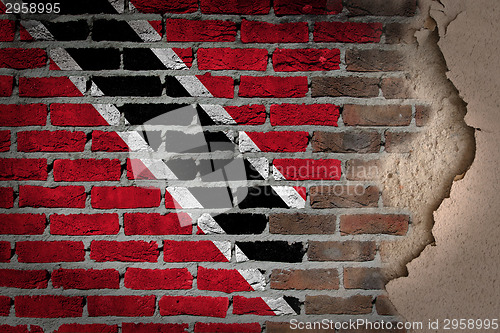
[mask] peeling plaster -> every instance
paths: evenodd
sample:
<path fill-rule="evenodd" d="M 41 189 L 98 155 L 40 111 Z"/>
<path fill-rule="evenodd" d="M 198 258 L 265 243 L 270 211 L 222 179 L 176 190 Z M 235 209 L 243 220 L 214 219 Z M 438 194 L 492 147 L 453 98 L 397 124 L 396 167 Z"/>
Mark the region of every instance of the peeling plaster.
<path fill-rule="evenodd" d="M 498 318 L 500 307 L 500 227 L 498 221 L 500 214 L 500 178 L 497 170 L 500 159 L 500 95 L 500 65 L 498 57 L 500 45 L 500 9 L 496 0 L 441 0 L 430 3 L 430 15 L 436 22 L 440 36 L 438 44 L 449 70 L 446 74 L 459 91 L 459 95 L 467 104 L 466 124 L 475 128 L 476 154 L 473 163 L 462 179 L 453 183 L 449 197 L 442 202 L 433 214 L 435 222 L 432 231 L 434 242 L 428 246 L 407 265 L 408 276 L 389 281 L 387 287 L 390 299 L 400 314 L 408 321 L 423 321 L 439 319 L 442 324 L 438 330 L 424 329 L 424 332 L 443 332 L 443 319 L 491 319 Z M 433 192 L 432 188 L 424 192 Z"/>

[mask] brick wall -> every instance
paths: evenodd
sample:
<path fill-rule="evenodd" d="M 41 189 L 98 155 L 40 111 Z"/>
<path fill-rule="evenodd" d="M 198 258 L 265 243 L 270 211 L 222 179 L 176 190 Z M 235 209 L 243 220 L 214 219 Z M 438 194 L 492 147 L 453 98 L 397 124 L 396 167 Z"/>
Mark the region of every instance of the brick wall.
<path fill-rule="evenodd" d="M 228 1 L 84 0 L 63 2 L 59 16 L 3 14 L 0 23 L 0 97 L 0 181 L 0 314 L 3 318 L 0 332 L 227 332 L 283 332 L 291 319 L 310 321 L 326 318 L 336 321 L 358 318 L 389 321 L 398 319 L 383 291 L 384 279 L 379 245 L 411 233 L 411 212 L 385 207 L 377 178 L 381 161 L 390 154 L 407 152 L 412 147 L 404 144 L 427 123 L 428 107 L 412 97 L 405 53 L 413 42 L 406 25 L 416 13 L 416 1 L 320 0 Z M 204 132 L 198 133 L 213 147 L 206 151 L 183 151 L 170 157 L 168 147 L 198 135 L 188 132 L 192 119 L 181 122 L 174 138 L 154 139 L 161 126 L 137 127 L 157 117 L 176 111 L 195 112 Z M 214 182 L 209 175 L 220 168 L 228 172 L 229 161 L 239 161 L 241 178 Z M 231 190 L 229 201 L 217 200 Z"/>

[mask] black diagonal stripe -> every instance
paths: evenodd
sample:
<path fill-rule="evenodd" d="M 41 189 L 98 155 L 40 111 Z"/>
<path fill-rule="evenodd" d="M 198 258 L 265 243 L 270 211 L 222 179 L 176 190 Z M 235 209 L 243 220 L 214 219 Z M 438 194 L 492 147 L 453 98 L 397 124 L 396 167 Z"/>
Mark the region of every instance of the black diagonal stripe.
<path fill-rule="evenodd" d="M 200 123 L 202 126 L 207 126 L 214 125 L 216 124 L 214 120 L 210 117 L 200 105 L 197 105 L 197 109 Z"/>
<path fill-rule="evenodd" d="M 289 244 L 287 241 L 258 241 L 254 242 L 236 242 L 235 245 L 239 247 L 250 260 L 262 261 L 285 262 L 293 263 L 298 262 L 302 262 L 302 259 L 305 253 L 305 249 L 303 248 L 303 244 L 298 242 Z"/>
<path fill-rule="evenodd" d="M 61 41 L 86 40 L 90 32 L 87 22 L 83 20 L 78 21 L 64 22 L 42 22 L 56 40 Z"/>
<path fill-rule="evenodd" d="M 273 190 L 271 186 L 255 186 L 248 188 L 248 192 L 244 199 L 238 198 L 240 200 L 239 206 L 241 209 L 250 208 L 288 208 L 288 206 L 277 193 Z"/>
<path fill-rule="evenodd" d="M 162 70 L 166 68 L 166 67 L 154 54 L 150 49 L 144 48 L 135 48 L 131 49 L 127 48 L 123 51 L 124 70 Z"/>
<path fill-rule="evenodd" d="M 93 25 L 92 34 L 92 39 L 95 41 L 122 41 L 139 42 L 143 41 L 126 21 L 108 20 L 96 20 Z"/>
<path fill-rule="evenodd" d="M 188 112 L 180 112 L 175 114 L 175 117 L 161 117 L 172 111 L 178 110 L 190 106 L 189 104 L 126 104 L 117 108 L 122 112 L 129 123 L 133 125 L 142 125 L 146 123 L 150 123 L 154 125 L 166 125 L 164 126 L 174 125 L 187 126 L 193 122 L 192 114 Z"/>
<path fill-rule="evenodd" d="M 296 313 L 296 314 L 300 314 L 301 303 L 299 299 L 294 297 L 287 296 L 283 296 L 284 299 Z"/>
<path fill-rule="evenodd" d="M 200 161 L 200 173 L 202 181 L 210 182 L 211 181 L 218 181 L 211 178 L 210 174 L 216 170 L 222 169 L 232 162 L 236 160 L 242 160 L 243 164 L 245 168 L 245 175 L 244 179 L 228 179 L 233 181 L 236 180 L 263 180 L 263 178 L 257 170 L 245 159 L 236 158 L 238 159 L 225 159 L 203 160 Z"/>
<path fill-rule="evenodd" d="M 192 97 L 189 93 L 179 81 L 173 76 L 168 76 L 165 78 L 166 92 L 167 96 L 174 97 Z"/>
<path fill-rule="evenodd" d="M 105 77 L 94 76 L 92 79 L 102 92 L 107 96 L 144 96 L 146 97 L 161 96 L 162 88 L 160 78 L 155 76 L 127 76 Z"/>
<path fill-rule="evenodd" d="M 69 53 L 69 54 L 77 63 L 83 70 L 105 70 L 120 69 L 120 53 L 118 49 L 108 48 L 85 48 L 81 49 L 69 48 L 65 50 Z"/>
<path fill-rule="evenodd" d="M 227 234 L 261 234 L 265 230 L 267 223 L 267 217 L 263 214 L 242 214 L 231 213 L 229 214 L 222 214 L 213 216 L 214 219 L 225 232 Z"/>

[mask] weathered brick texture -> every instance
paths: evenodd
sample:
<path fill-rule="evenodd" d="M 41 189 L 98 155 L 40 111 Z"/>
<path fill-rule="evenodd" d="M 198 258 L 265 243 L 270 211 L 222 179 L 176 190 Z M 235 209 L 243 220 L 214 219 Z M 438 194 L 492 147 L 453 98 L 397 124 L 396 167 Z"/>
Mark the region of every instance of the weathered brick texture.
<path fill-rule="evenodd" d="M 432 108 L 417 98 L 406 56 L 416 44 L 410 19 L 417 12 L 416 1 L 348 0 L 77 0 L 61 2 L 60 15 L 8 15 L 0 1 L 0 182 L 0 302 L 1 332 L 291 332 L 288 319 L 307 321 L 320 316 L 336 321 L 359 318 L 396 320 L 397 314 L 383 291 L 385 282 L 380 260 L 381 243 L 400 239 L 412 231 L 412 212 L 388 208 L 379 179 L 385 158 L 413 151 L 413 139 L 430 124 Z"/>

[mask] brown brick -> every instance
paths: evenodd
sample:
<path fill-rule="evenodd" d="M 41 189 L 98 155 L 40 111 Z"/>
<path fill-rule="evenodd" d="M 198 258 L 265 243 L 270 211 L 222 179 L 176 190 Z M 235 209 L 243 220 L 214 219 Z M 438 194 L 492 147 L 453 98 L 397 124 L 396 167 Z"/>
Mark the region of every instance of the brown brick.
<path fill-rule="evenodd" d="M 345 215 L 341 216 L 340 225 L 340 230 L 342 235 L 351 234 L 381 234 L 400 235 L 404 235 L 408 232 L 409 219 L 409 215 L 379 214 L 360 214 L 356 215 Z"/>
<path fill-rule="evenodd" d="M 368 296 L 356 295 L 348 298 L 334 297 L 324 295 L 312 296 L 307 295 L 305 301 L 305 310 L 306 314 L 351 314 L 355 315 L 372 313 L 372 297 Z"/>
<path fill-rule="evenodd" d="M 386 43 L 391 44 L 413 44 L 417 41 L 415 35 L 416 29 L 410 27 L 410 25 L 398 23 L 388 23 L 385 29 Z"/>
<path fill-rule="evenodd" d="M 385 280 L 379 268 L 355 267 L 348 267 L 344 269 L 344 287 L 347 289 L 363 289 L 367 290 L 378 289 L 383 289 L 385 285 Z"/>
<path fill-rule="evenodd" d="M 378 206 L 379 194 L 379 189 L 375 186 L 370 186 L 366 187 L 362 185 L 335 185 L 331 186 L 315 186 L 310 188 L 310 197 L 311 207 L 316 209 L 333 208 L 353 208 L 376 207 Z"/>
<path fill-rule="evenodd" d="M 425 106 L 419 105 L 421 106 L 416 106 L 416 115 L 415 113 L 416 126 L 420 127 L 425 126 L 429 124 L 431 112 L 431 108 L 429 106 Z"/>
<path fill-rule="evenodd" d="M 353 153 L 377 153 L 380 149 L 381 142 L 379 133 L 370 131 L 357 131 L 355 132 L 314 132 L 312 140 L 312 145 L 314 153 L 315 152 Z"/>
<path fill-rule="evenodd" d="M 345 175 L 348 180 L 354 180 L 361 181 L 374 180 L 378 178 L 380 174 L 381 168 L 380 160 L 369 160 L 353 159 L 346 162 L 346 170 Z"/>
<path fill-rule="evenodd" d="M 387 295 L 381 295 L 376 298 L 376 300 L 375 304 L 376 310 L 379 315 L 383 315 L 394 316 L 398 315 L 398 313 L 396 309 L 392 303 Z"/>
<path fill-rule="evenodd" d="M 381 87 L 383 95 L 386 99 L 407 99 L 414 98 L 414 94 L 413 90 L 410 86 L 411 84 L 409 80 L 405 78 L 384 78 L 381 82 Z"/>
<path fill-rule="evenodd" d="M 332 333 L 332 329 L 319 329 L 321 328 L 313 329 L 292 329 L 290 325 L 290 322 L 273 322 L 267 321 L 266 324 L 266 330 L 264 330 L 268 333 L 294 333 L 298 332 L 303 333 Z"/>
<path fill-rule="evenodd" d="M 331 241 L 324 242 L 316 241 L 310 241 L 307 254 L 309 261 L 370 261 L 374 259 L 376 252 L 376 246 L 375 242 L 365 241 L 367 242 L 355 241 L 343 241 L 345 242 Z"/>
<path fill-rule="evenodd" d="M 400 51 L 390 50 L 367 49 L 365 50 L 352 49 L 346 51 L 346 63 L 348 71 L 363 72 L 395 71 L 401 71 L 405 69 L 406 65 L 405 57 Z"/>
<path fill-rule="evenodd" d="M 350 0 L 345 2 L 345 6 L 349 11 L 350 16 L 360 16 L 364 15 L 375 16 L 413 16 L 416 12 L 416 0 L 400 0 L 396 1 L 378 0 Z"/>
<path fill-rule="evenodd" d="M 386 132 L 385 137 L 385 148 L 386 152 L 391 153 L 407 153 L 412 151 L 415 144 L 419 144 L 415 141 L 419 134 L 420 133 L 396 132 Z"/>
<path fill-rule="evenodd" d="M 341 96 L 360 97 L 377 97 L 379 94 L 379 79 L 377 78 L 342 77 L 314 77 L 312 80 L 312 96 L 315 97 L 328 96 L 337 97 Z"/>
<path fill-rule="evenodd" d="M 336 227 L 336 217 L 333 215 L 313 215 L 296 213 L 294 214 L 289 214 L 283 213 L 281 214 L 272 214 L 269 218 L 269 223 L 270 233 L 277 234 L 331 234 L 335 233 Z"/>
<path fill-rule="evenodd" d="M 412 110 L 410 105 L 345 105 L 342 115 L 345 126 L 406 126 L 410 124 L 412 115 Z"/>
<path fill-rule="evenodd" d="M 339 282 L 338 271 L 335 269 L 321 269 L 299 270 L 292 270 L 276 269 L 272 271 L 270 281 L 272 289 L 290 289 L 303 290 L 307 289 L 318 290 L 322 290 L 339 289 Z"/>

